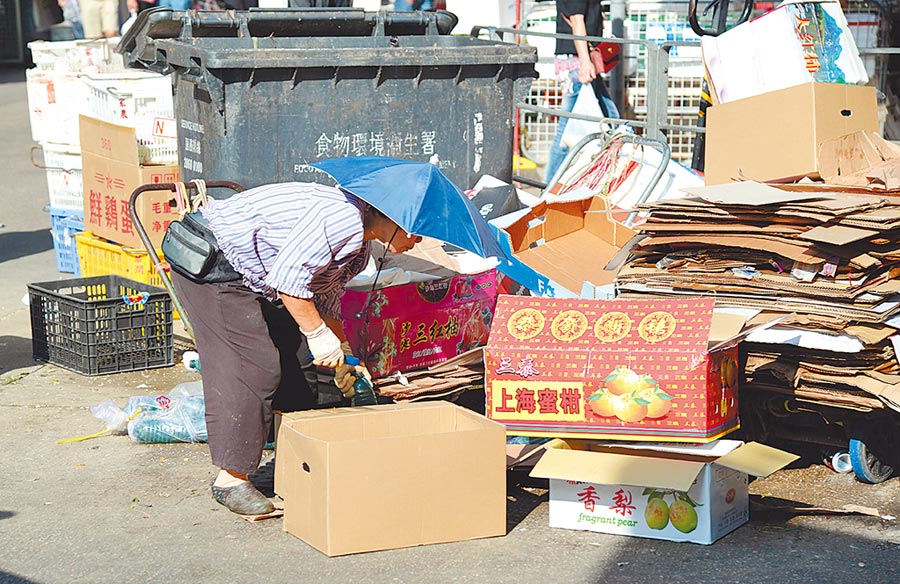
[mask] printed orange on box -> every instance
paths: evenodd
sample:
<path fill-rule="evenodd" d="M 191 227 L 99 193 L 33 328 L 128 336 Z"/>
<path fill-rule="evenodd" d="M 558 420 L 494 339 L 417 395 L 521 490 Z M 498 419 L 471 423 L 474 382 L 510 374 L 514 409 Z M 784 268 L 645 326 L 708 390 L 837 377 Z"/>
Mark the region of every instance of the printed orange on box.
<path fill-rule="evenodd" d="M 488 344 L 485 351 L 487 416 L 506 425 L 509 434 L 574 438 L 696 442 L 711 441 L 738 428 L 737 396 L 738 372 L 736 343 L 731 343 L 712 350 L 708 349 L 714 299 L 597 300 L 501 296 L 498 301 Z"/>

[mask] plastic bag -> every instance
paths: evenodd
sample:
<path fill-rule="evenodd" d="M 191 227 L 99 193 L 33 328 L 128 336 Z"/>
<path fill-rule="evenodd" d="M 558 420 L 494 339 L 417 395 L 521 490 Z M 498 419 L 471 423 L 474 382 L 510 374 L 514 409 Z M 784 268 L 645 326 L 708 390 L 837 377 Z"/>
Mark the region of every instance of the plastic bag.
<path fill-rule="evenodd" d="M 205 404 L 202 392 L 202 383 L 198 381 L 180 384 L 167 394 L 152 396 L 140 396 L 130 397 L 125 407 L 125 413 L 130 416 L 137 408 L 141 408 L 141 413 L 127 424 L 127 430 L 130 437 L 136 443 L 206 442 L 208 437 L 205 419 Z"/>
<path fill-rule="evenodd" d="M 572 147 L 588 134 L 598 132 L 605 129 L 605 124 L 573 118 L 568 118 L 562 137 L 562 143 L 567 147 Z M 586 83 L 581 86 L 573 108 L 572 113 L 599 118 L 605 117 L 591 83 Z"/>
<path fill-rule="evenodd" d="M 90 410 L 93 415 L 104 422 L 108 431 L 114 434 L 125 434 L 128 421 L 128 415 L 109 398 L 107 398 L 98 404 L 90 406 Z"/>

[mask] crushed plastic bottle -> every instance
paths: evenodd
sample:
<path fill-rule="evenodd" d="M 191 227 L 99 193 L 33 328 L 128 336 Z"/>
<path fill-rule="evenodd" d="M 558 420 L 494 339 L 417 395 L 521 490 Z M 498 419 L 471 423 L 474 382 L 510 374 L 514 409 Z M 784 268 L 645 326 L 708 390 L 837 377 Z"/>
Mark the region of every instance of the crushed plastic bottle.
<path fill-rule="evenodd" d="M 353 385 L 354 391 L 354 395 L 351 399 L 351 406 L 377 405 L 377 399 L 372 384 L 360 373 L 354 372 L 356 379 Z M 356 357 L 348 354 L 345 358 L 346 364 L 354 367 L 360 365 L 360 360 Z"/>
<path fill-rule="evenodd" d="M 179 384 L 166 395 L 134 396 L 129 399 L 124 411 L 130 415 L 136 408 L 141 408 L 141 414 L 128 423 L 128 434 L 135 443 L 206 442 L 208 437 L 205 419 L 205 404 L 200 381 Z"/>
<path fill-rule="evenodd" d="M 190 350 L 184 352 L 182 358 L 182 363 L 184 367 L 188 370 L 192 371 L 201 372 L 201 366 L 200 362 L 199 353 L 195 351 Z"/>

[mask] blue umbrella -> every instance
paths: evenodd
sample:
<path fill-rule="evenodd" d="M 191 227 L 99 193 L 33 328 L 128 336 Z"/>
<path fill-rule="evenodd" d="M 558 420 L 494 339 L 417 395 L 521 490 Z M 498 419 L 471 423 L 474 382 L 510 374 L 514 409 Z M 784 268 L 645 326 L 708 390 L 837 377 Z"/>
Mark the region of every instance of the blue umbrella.
<path fill-rule="evenodd" d="M 327 173 L 343 188 L 377 209 L 410 234 L 433 238 L 486 257 L 506 258 L 489 226 L 465 194 L 431 163 L 386 157 L 349 157 L 326 160 L 310 165 Z"/>

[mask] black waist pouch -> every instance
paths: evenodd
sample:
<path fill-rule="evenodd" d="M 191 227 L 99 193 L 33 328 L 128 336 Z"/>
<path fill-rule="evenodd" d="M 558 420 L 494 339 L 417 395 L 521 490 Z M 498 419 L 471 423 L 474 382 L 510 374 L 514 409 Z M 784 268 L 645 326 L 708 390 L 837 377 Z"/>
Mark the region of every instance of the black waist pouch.
<path fill-rule="evenodd" d="M 181 221 L 173 221 L 167 230 L 162 242 L 161 248 L 166 260 L 177 273 L 197 283 L 225 282 L 237 280 L 241 277 L 224 257 L 208 224 L 199 212 L 197 213 L 186 214 Z"/>

